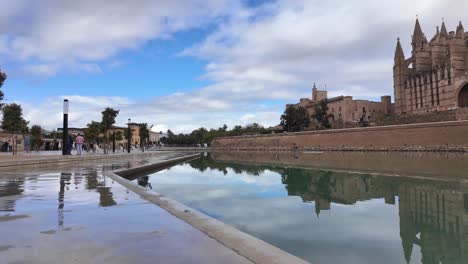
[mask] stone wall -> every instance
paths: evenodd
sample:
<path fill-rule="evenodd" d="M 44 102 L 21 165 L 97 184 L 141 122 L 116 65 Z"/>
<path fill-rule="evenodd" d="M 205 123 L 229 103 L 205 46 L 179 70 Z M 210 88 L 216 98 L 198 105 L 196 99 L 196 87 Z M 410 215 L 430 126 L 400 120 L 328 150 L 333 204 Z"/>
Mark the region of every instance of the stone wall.
<path fill-rule="evenodd" d="M 375 120 L 374 124 L 378 126 L 391 125 L 416 124 L 419 123 L 425 123 L 440 122 L 461 120 L 468 119 L 468 118 L 462 118 L 462 116 L 458 117 L 459 113 L 462 113 L 464 109 L 460 107 L 460 109 L 450 111 L 432 112 L 427 113 L 423 115 L 402 115 L 398 116 L 394 115 L 385 117 L 379 120 Z"/>
<path fill-rule="evenodd" d="M 468 121 L 452 121 L 445 122 L 402 125 L 375 127 L 327 130 L 277 134 L 233 137 L 218 138 L 213 141 L 211 146 L 216 149 L 275 151 L 304 150 L 302 151 L 321 150 L 354 151 L 358 150 L 373 151 L 468 151 Z"/>

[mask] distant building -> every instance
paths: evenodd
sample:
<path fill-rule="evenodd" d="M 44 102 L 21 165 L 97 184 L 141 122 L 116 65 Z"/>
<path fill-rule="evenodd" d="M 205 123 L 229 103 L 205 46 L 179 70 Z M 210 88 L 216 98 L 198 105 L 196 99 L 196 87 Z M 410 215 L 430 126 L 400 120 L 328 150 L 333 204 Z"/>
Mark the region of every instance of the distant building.
<path fill-rule="evenodd" d="M 150 143 L 155 143 L 155 144 L 159 143 L 160 140 L 162 136 L 162 132 L 158 132 L 150 131 L 149 135 L 149 139 Z"/>
<path fill-rule="evenodd" d="M 81 128 L 72 127 L 68 128 L 68 134 L 73 136 L 75 137 L 79 134 L 84 135 L 84 132 L 86 128 Z M 63 128 L 57 128 L 57 132 L 62 133 L 63 133 Z"/>
<path fill-rule="evenodd" d="M 365 100 L 354 100 L 352 96 L 339 96 L 331 98 L 327 98 L 327 91 L 323 90 L 318 90 L 315 84 L 312 90 L 312 99 L 306 98 L 302 98 L 299 103 L 294 105 L 294 106 L 306 108 L 311 118 L 313 116 L 315 107 L 319 105 L 322 100 L 327 100 L 328 104 L 328 114 L 329 120 L 333 127 L 334 128 L 352 127 L 361 121 L 371 121 L 379 115 L 388 115 L 392 113 L 392 105 L 390 96 L 382 96 L 380 102 Z"/>
<path fill-rule="evenodd" d="M 140 123 L 130 123 L 129 125 L 131 129 L 132 137 L 131 139 L 133 147 L 134 146 L 139 146 L 141 142 L 140 133 Z M 148 144 L 157 143 L 158 143 L 161 137 L 161 133 L 159 132 L 154 132 L 150 130 L 149 135 L 149 140 Z"/>

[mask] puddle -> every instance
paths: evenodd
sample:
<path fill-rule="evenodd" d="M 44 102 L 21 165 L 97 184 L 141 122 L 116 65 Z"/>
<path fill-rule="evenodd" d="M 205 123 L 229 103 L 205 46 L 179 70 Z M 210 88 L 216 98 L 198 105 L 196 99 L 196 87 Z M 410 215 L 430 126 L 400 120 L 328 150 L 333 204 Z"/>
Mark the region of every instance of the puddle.
<path fill-rule="evenodd" d="M 12 221 L 25 218 L 30 217 L 27 215 L 6 215 L 4 216 L 0 216 L 0 222 Z"/>

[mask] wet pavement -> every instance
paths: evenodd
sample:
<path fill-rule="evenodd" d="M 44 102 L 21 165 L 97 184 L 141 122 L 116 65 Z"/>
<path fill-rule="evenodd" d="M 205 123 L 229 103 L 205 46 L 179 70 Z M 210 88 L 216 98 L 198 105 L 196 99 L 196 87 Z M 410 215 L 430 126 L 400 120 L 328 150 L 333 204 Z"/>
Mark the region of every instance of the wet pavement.
<path fill-rule="evenodd" d="M 36 169 L 35 171 L 25 170 L 5 171 L 0 173 L 0 263 L 249 263 L 246 259 L 155 205 L 142 199 L 137 195 L 105 176 L 107 171 L 160 161 L 178 156 L 183 153 L 165 153 L 144 158 L 136 156 L 119 159 L 115 161 L 99 161 L 71 164 L 53 168 Z"/>

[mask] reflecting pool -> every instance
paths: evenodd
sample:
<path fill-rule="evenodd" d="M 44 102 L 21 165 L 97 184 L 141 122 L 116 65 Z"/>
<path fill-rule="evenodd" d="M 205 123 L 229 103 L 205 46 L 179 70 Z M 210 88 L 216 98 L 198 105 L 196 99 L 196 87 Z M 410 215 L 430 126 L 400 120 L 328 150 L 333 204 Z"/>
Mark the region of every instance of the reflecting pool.
<path fill-rule="evenodd" d="M 376 165 L 375 156 L 370 157 L 370 161 L 359 160 L 356 155 L 347 162 L 337 158 L 341 162 L 337 169 L 330 168 L 321 169 L 314 160 L 326 163 L 320 153 L 312 153 L 308 155 L 284 154 L 272 157 L 267 154 L 213 154 L 206 154 L 201 158 L 133 179 L 143 186 L 153 189 L 163 195 L 170 197 L 306 260 L 315 263 L 468 263 L 468 185 L 464 177 L 467 170 L 466 156 L 384 156 L 388 169 L 381 165 L 381 171 L 365 169 Z M 436 163 L 449 164 L 446 175 L 441 175 L 439 169 L 430 171 L 430 165 Z M 421 167 L 419 175 L 415 163 L 424 164 L 425 160 L 429 165 Z M 391 162 L 401 167 L 392 168 Z M 354 166 L 352 170 L 345 166 Z"/>

